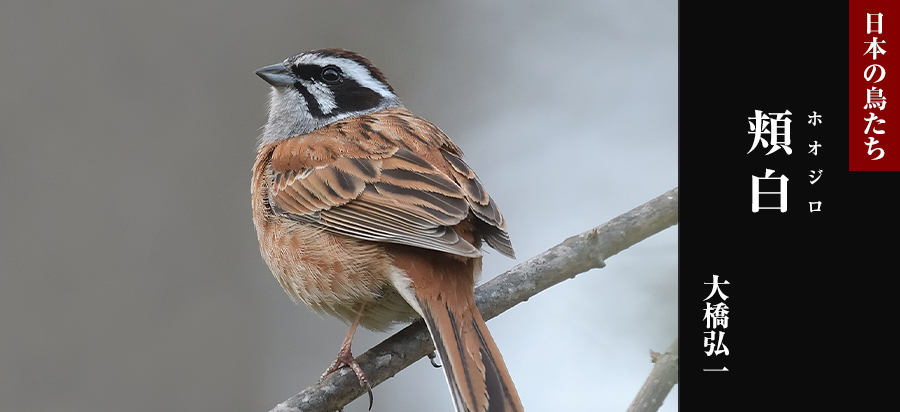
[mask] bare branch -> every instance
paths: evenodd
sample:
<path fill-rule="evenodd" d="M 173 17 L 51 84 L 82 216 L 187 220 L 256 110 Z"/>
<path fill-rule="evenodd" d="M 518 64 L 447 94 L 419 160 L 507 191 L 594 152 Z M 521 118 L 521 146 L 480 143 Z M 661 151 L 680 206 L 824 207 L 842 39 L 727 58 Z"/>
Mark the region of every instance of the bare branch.
<path fill-rule="evenodd" d="M 656 412 L 662 404 L 665 399 L 672 388 L 678 381 L 678 341 L 677 337 L 664 354 L 655 353 L 651 351 L 651 356 L 655 365 L 643 386 L 626 412 Z"/>
<path fill-rule="evenodd" d="M 591 269 L 605 267 L 605 259 L 677 223 L 678 219 L 678 187 L 595 228 L 570 238 L 558 245 L 520 264 L 476 289 L 476 302 L 486 320 L 494 317 L 551 286 Z M 423 323 L 418 320 L 356 358 L 373 387 L 435 350 Z M 275 407 L 270 412 L 335 411 L 365 393 L 354 373 L 347 368 L 342 368 Z"/>

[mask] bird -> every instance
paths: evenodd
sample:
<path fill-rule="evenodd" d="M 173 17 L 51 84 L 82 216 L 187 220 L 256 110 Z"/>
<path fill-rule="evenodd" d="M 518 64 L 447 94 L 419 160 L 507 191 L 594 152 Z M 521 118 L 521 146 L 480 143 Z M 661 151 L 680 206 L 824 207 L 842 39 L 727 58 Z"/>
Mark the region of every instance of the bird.
<path fill-rule="evenodd" d="M 357 326 L 380 332 L 396 324 L 424 319 L 445 374 L 457 412 L 523 411 L 522 403 L 501 355 L 474 301 L 474 286 L 480 274 L 484 244 L 511 258 L 516 258 L 501 212 L 475 173 L 463 159 L 462 150 L 436 126 L 405 108 L 382 72 L 368 59 L 348 50 L 331 48 L 303 52 L 254 72 L 271 86 L 268 105 L 268 119 L 259 138 L 251 188 L 253 217 L 262 257 L 288 295 L 316 312 L 332 315 L 350 325 L 337 357 L 322 377 L 346 366 L 352 369 L 369 395 L 369 408 L 373 407 L 371 385 L 350 351 Z"/>

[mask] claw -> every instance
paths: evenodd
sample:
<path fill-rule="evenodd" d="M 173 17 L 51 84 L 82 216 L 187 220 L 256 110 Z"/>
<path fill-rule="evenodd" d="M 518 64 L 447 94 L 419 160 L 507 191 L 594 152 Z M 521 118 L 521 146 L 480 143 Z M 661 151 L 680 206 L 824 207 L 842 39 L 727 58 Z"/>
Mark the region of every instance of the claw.
<path fill-rule="evenodd" d="M 321 376 L 320 381 L 328 375 L 338 370 L 343 366 L 348 366 L 353 370 L 357 377 L 361 386 L 367 391 L 369 399 L 369 410 L 371 410 L 374 402 L 374 398 L 372 388 L 365 374 L 351 353 L 351 345 L 354 334 L 359 321 L 360 316 L 359 313 L 351 325 L 347 335 L 342 344 L 337 357 L 328 369 Z M 362 313 L 362 307 L 359 312 Z"/>
<path fill-rule="evenodd" d="M 374 398 L 372 389 L 370 385 L 366 379 L 365 384 L 365 386 L 364 386 L 368 393 L 369 401 L 369 405 L 368 410 L 371 410 L 373 405 Z"/>
<path fill-rule="evenodd" d="M 436 351 L 435 353 L 434 351 L 427 355 L 433 367 L 437 368 L 441 368 L 443 366 L 442 365 L 436 362 L 437 356 Z"/>
<path fill-rule="evenodd" d="M 372 388 L 365 374 L 355 359 L 350 351 L 349 345 L 343 346 L 336 359 L 330 367 L 325 372 L 319 380 L 345 366 L 350 367 L 356 375 L 362 388 L 366 389 L 369 397 L 369 411 L 373 407 L 374 398 Z"/>

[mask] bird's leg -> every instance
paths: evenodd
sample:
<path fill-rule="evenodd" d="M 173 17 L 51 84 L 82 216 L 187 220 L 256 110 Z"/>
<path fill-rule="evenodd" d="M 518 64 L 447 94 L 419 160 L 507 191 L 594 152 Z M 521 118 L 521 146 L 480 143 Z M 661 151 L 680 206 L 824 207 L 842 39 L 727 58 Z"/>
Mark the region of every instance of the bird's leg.
<path fill-rule="evenodd" d="M 349 328 L 349 330 L 342 343 L 338 354 L 335 360 L 332 364 L 323 374 L 320 379 L 324 378 L 328 375 L 334 372 L 344 365 L 349 366 L 355 373 L 361 386 L 367 390 L 369 398 L 369 409 L 371 409 L 373 402 L 373 395 L 372 388 L 367 378 L 359 365 L 356 361 L 351 352 L 351 344 L 363 312 L 365 303 L 362 303 L 359 310 Z"/>

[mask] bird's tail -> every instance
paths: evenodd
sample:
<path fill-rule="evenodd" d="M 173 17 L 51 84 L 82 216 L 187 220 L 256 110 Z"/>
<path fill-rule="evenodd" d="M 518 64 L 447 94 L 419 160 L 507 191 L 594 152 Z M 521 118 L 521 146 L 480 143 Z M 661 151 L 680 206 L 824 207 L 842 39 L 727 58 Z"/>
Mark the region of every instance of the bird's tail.
<path fill-rule="evenodd" d="M 440 357 L 455 404 L 457 412 L 522 412 L 523 408 L 515 387 L 500 352 L 475 304 L 473 290 L 474 286 L 475 266 L 481 263 L 475 259 L 463 259 L 436 252 L 431 254 L 428 262 L 409 262 L 403 265 L 410 280 L 420 312 L 427 325 Z M 416 258 L 421 258 L 421 251 Z M 413 297 L 406 295 L 407 300 Z"/>
<path fill-rule="evenodd" d="M 477 411 L 503 411 L 510 412 L 523 410 L 515 387 L 500 353 L 481 315 L 475 306 L 474 298 L 466 308 L 451 308 L 441 302 L 420 302 L 426 323 L 441 359 L 450 388 L 458 411 L 472 412 Z"/>

